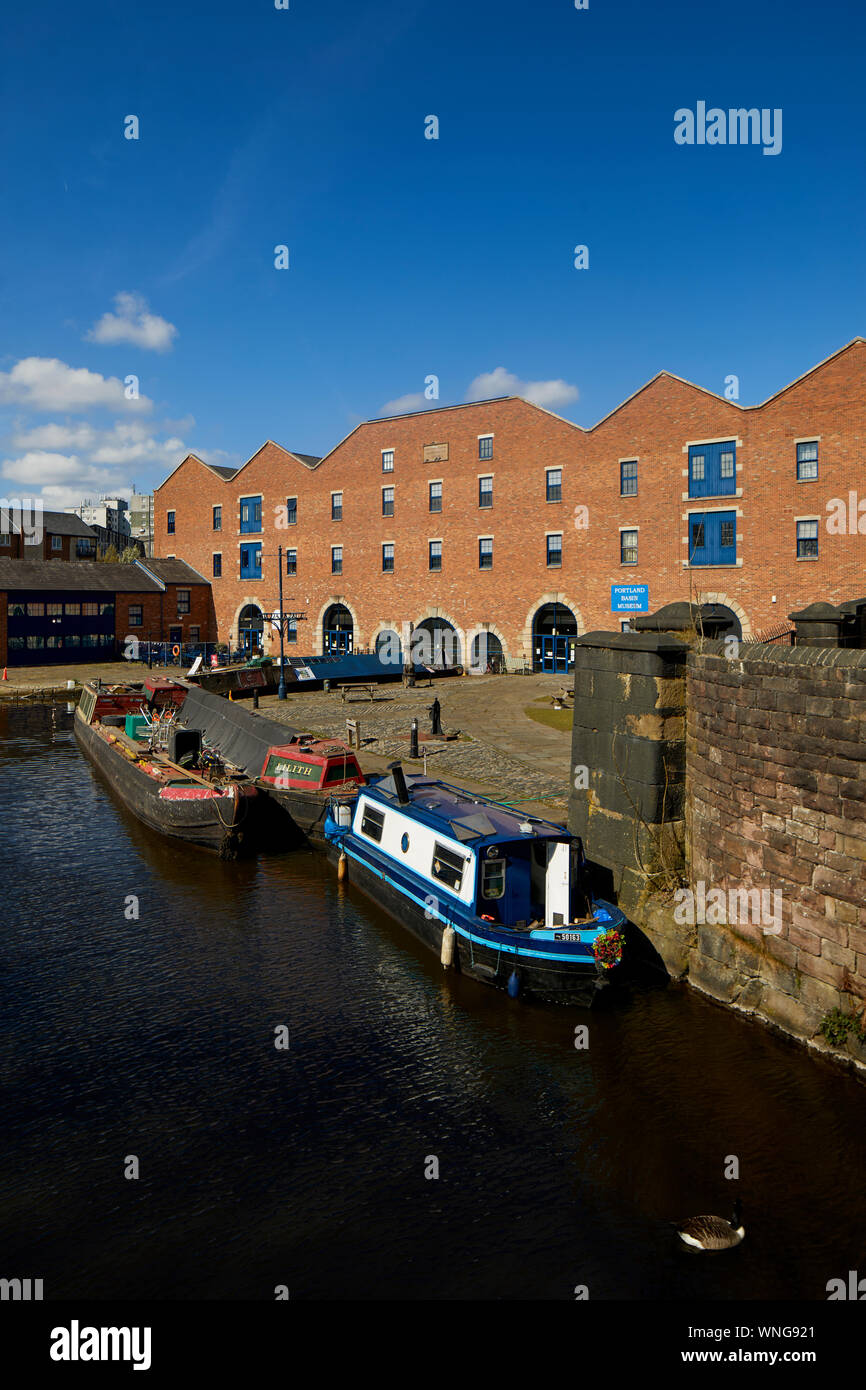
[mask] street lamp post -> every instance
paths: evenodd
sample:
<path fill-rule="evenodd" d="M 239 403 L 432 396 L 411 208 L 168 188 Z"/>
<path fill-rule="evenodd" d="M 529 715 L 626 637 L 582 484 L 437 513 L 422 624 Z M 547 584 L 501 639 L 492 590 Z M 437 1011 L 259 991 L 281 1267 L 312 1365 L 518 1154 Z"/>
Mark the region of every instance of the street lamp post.
<path fill-rule="evenodd" d="M 287 698 L 284 669 L 284 628 L 283 605 L 283 582 L 282 559 L 283 548 L 280 544 L 278 551 L 279 583 L 279 621 L 280 643 L 280 678 L 278 688 L 278 700 L 283 701 Z"/>

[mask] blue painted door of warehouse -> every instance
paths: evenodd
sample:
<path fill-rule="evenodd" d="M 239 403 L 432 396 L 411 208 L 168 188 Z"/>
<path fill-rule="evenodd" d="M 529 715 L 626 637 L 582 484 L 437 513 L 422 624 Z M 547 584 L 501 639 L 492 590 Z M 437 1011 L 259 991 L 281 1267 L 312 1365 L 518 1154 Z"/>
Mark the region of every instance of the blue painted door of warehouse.
<path fill-rule="evenodd" d="M 566 673 L 568 669 L 568 636 L 563 636 L 542 637 L 542 671 L 548 673 Z"/>
<path fill-rule="evenodd" d="M 338 655 L 350 652 L 352 647 L 352 632 L 344 629 L 334 629 L 325 631 L 325 655 Z"/>
<path fill-rule="evenodd" d="M 689 518 L 689 562 L 692 566 L 701 565 L 734 565 L 736 561 L 736 512 L 720 512 L 692 513 Z"/>

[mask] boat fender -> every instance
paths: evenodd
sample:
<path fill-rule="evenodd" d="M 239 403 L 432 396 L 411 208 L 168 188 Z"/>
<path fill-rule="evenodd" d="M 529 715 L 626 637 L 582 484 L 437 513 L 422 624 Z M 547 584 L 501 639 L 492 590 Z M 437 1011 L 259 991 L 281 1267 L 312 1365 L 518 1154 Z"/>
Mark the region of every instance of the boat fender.
<path fill-rule="evenodd" d="M 518 970 L 514 969 L 509 977 L 507 987 L 507 991 L 510 998 L 515 999 L 518 997 L 520 989 L 520 976 Z"/>
<path fill-rule="evenodd" d="M 347 857 L 344 851 L 341 851 L 338 862 L 337 871 L 338 881 L 342 882 L 346 880 L 348 866 Z"/>
<path fill-rule="evenodd" d="M 454 929 L 450 926 L 446 926 L 443 931 L 441 943 L 441 950 L 440 959 L 443 967 L 448 968 L 452 966 L 454 958 L 454 950 L 455 934 Z"/>

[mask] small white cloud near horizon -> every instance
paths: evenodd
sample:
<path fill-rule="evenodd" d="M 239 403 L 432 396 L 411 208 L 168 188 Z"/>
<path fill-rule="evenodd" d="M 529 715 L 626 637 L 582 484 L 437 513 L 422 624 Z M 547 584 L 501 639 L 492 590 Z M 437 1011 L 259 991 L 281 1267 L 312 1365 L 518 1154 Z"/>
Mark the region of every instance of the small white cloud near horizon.
<path fill-rule="evenodd" d="M 385 403 L 381 410 L 381 416 L 389 416 L 435 408 L 436 402 L 428 402 L 423 392 L 410 393 Z"/>
<path fill-rule="evenodd" d="M 498 367 L 491 372 L 480 374 L 470 383 L 465 400 L 469 402 L 509 395 L 521 396 L 534 404 L 553 410 L 576 401 L 579 396 L 578 388 L 560 379 L 541 381 L 524 381 L 503 367 Z"/>
<path fill-rule="evenodd" d="M 106 312 L 85 336 L 86 341 L 102 344 L 130 343 L 145 350 L 165 352 L 171 349 L 178 332 L 177 328 L 165 319 L 150 312 L 146 299 L 138 293 L 123 291 L 114 297 L 115 313 Z"/>
<path fill-rule="evenodd" d="M 146 412 L 152 408 L 152 401 L 144 395 L 127 399 L 123 381 L 116 377 L 105 377 L 86 368 L 73 368 L 60 360 L 33 356 L 19 360 L 9 372 L 0 372 L 0 404 L 15 404 L 38 413 L 61 412 L 83 412 L 100 408 L 133 412 Z"/>

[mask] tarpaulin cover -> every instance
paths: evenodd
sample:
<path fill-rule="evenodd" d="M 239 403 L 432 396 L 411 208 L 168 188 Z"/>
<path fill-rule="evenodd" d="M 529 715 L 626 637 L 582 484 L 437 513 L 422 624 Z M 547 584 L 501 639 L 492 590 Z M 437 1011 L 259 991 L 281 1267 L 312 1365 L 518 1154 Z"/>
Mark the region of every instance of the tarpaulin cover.
<path fill-rule="evenodd" d="M 257 777 L 261 772 L 268 749 L 275 745 L 285 745 L 295 735 L 302 731 L 266 718 L 223 697 L 191 686 L 179 713 L 179 722 L 187 728 L 200 729 L 206 743 L 218 750 L 225 760 L 252 777 Z"/>

